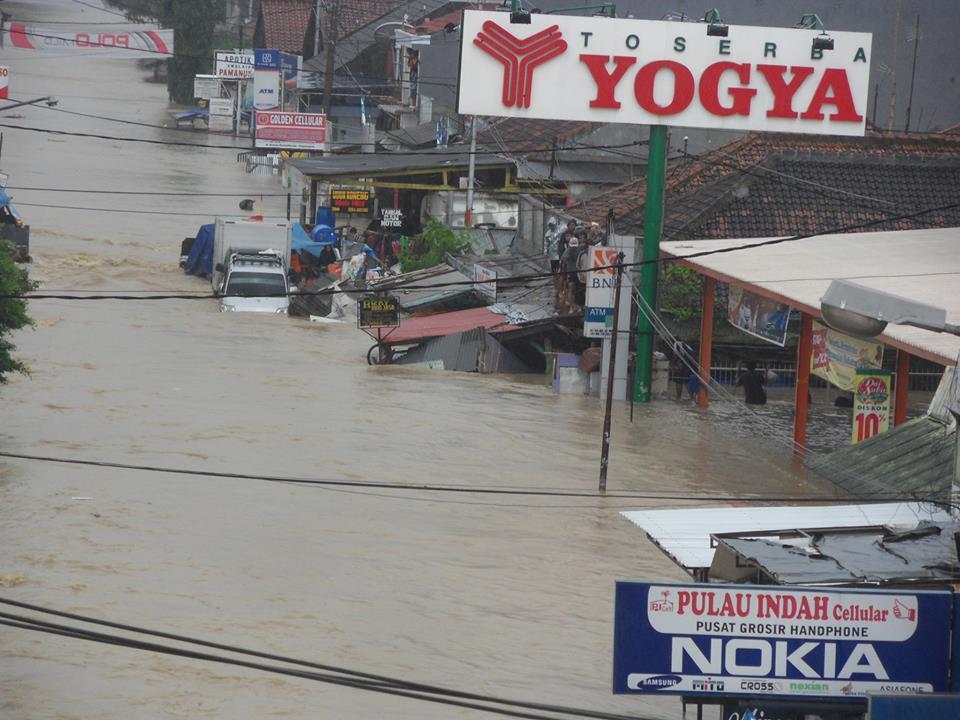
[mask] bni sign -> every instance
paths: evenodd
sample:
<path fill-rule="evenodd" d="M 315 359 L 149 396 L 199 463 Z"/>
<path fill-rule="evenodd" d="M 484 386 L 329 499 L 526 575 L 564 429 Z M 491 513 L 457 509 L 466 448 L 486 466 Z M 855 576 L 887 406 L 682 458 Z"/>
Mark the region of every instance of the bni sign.
<path fill-rule="evenodd" d="M 587 249 L 590 271 L 586 273 L 586 285 L 583 336 L 589 338 L 604 338 L 612 336 L 614 307 L 614 291 L 616 276 L 615 266 L 619 251 L 624 253 L 624 263 L 628 265 L 633 262 L 633 248 L 613 248 L 592 246 Z M 627 313 L 625 317 L 629 317 L 628 306 L 621 294 L 621 314 Z M 625 273 L 623 285 L 627 284 L 627 277 Z M 619 329 L 624 329 L 623 318 Z"/>
<path fill-rule="evenodd" d="M 464 114 L 746 130 L 863 136 L 867 111 L 872 38 L 869 33 L 831 32 L 834 50 L 813 49 L 814 30 L 741 26 L 729 26 L 728 37 L 708 37 L 705 24 L 533 14 L 529 24 L 511 24 L 507 13 L 465 11 L 462 29 L 458 111 Z M 556 88 L 563 88 L 563 103 L 556 102 Z"/>
<path fill-rule="evenodd" d="M 613 692 L 618 693 L 659 693 L 708 696 L 758 696 L 863 701 L 868 693 L 911 694 L 946 691 L 948 678 L 952 597 L 949 592 L 881 591 L 742 585 L 682 585 L 617 582 L 616 591 Z"/>

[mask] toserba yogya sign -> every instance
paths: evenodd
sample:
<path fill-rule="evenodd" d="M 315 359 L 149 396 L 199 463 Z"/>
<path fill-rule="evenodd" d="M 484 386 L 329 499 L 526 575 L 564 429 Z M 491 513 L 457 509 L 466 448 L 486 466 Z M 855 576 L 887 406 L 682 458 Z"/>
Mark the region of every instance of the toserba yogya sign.
<path fill-rule="evenodd" d="M 813 40 L 820 31 L 730 25 L 728 37 L 708 37 L 706 24 L 532 14 L 530 24 L 510 24 L 508 13 L 465 11 L 462 29 L 458 109 L 461 114 L 487 115 L 728 129 L 863 136 L 867 111 L 872 39 L 870 33 L 832 32 L 834 50 L 813 49 Z"/>

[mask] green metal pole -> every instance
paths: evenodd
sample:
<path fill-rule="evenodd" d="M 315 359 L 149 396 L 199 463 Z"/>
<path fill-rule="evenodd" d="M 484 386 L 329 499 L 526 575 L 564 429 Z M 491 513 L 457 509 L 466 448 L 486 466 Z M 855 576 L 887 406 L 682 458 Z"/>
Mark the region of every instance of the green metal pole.
<path fill-rule="evenodd" d="M 648 153 L 646 199 L 644 221 L 644 233 L 640 279 L 640 293 L 649 308 L 656 308 L 658 268 L 659 246 L 662 226 L 667 130 L 666 125 L 651 126 Z M 655 336 L 653 325 L 641 311 L 638 316 L 634 387 L 634 402 L 645 403 L 650 402 L 652 378 L 654 343 Z"/>

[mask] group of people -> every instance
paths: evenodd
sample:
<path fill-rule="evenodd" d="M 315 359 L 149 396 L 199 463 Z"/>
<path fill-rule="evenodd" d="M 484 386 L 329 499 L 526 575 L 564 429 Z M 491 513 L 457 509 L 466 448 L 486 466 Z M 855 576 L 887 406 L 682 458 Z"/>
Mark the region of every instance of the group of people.
<path fill-rule="evenodd" d="M 597 223 L 583 225 L 572 219 L 562 229 L 558 229 L 557 219 L 550 216 L 544 236 L 543 250 L 550 263 L 551 272 L 554 274 L 555 296 L 558 313 L 577 313 L 584 306 L 587 278 L 590 268 L 590 247 L 604 244 L 604 233 Z"/>

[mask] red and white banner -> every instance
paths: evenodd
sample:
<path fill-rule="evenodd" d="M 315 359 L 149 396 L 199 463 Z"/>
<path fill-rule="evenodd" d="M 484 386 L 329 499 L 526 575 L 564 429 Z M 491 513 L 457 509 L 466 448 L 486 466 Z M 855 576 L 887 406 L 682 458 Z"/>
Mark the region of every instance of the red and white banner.
<path fill-rule="evenodd" d="M 7 99 L 9 92 L 9 68 L 5 66 L 0 66 L 0 99 Z"/>
<path fill-rule="evenodd" d="M 324 114 L 281 112 L 257 112 L 255 116 L 256 123 L 255 144 L 257 148 L 265 148 L 303 150 L 323 150 L 325 144 L 326 118 Z"/>
<path fill-rule="evenodd" d="M 829 32 L 834 49 L 821 49 L 813 45 L 820 32 L 806 29 L 729 26 L 726 38 L 707 35 L 707 24 L 533 14 L 529 24 L 511 24 L 509 13 L 466 11 L 463 20 L 458 109 L 463 114 L 707 128 L 863 136 L 867 111 L 872 36 L 868 33 Z"/>
<path fill-rule="evenodd" d="M 8 24 L 3 31 L 3 47 L 31 51 L 56 52 L 64 54 L 114 58 L 139 59 L 144 58 L 163 59 L 174 54 L 174 31 L 170 29 L 159 30 L 153 29 L 104 31 L 100 28 L 87 30 L 73 30 L 67 32 L 13 22 Z"/>

